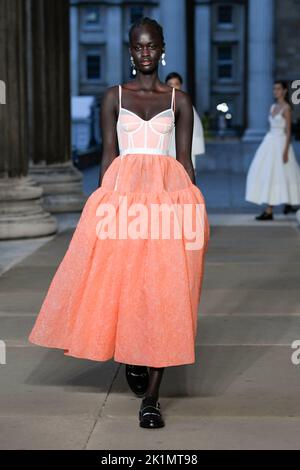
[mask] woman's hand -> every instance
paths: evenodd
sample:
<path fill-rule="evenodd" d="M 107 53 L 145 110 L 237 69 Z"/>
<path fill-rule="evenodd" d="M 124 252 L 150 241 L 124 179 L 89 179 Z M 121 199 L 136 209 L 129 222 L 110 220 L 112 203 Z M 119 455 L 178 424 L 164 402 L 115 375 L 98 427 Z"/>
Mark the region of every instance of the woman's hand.
<path fill-rule="evenodd" d="M 288 150 L 286 149 L 283 154 L 283 162 L 286 163 L 288 162 Z"/>

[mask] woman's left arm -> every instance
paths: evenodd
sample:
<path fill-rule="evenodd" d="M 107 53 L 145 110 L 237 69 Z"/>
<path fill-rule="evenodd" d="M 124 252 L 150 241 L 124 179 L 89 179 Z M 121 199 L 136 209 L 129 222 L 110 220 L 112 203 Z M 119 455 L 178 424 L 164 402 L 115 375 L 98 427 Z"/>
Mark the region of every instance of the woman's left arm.
<path fill-rule="evenodd" d="M 190 96 L 182 90 L 176 90 L 176 102 L 175 108 L 176 130 L 175 134 L 176 146 L 176 159 L 183 165 L 189 176 L 193 184 L 196 184 L 195 174 L 191 157 L 194 118 L 193 107 Z"/>
<path fill-rule="evenodd" d="M 286 121 L 286 142 L 283 155 L 283 159 L 284 163 L 287 163 L 288 161 L 288 153 L 291 140 L 291 133 L 292 119 L 292 115 L 290 106 L 286 106 L 286 107 L 283 112 L 283 116 L 285 117 Z"/>

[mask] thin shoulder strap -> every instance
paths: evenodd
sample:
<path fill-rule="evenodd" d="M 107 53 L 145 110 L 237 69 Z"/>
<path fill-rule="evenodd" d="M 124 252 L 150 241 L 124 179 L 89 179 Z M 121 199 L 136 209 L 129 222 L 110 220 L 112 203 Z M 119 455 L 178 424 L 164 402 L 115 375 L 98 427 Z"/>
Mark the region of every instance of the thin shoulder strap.
<path fill-rule="evenodd" d="M 122 89 L 121 85 L 119 85 L 119 111 L 121 108 L 121 103 Z"/>
<path fill-rule="evenodd" d="M 287 110 L 288 106 L 288 105 L 284 104 L 286 105 L 283 105 L 280 111 L 281 114 L 286 108 Z"/>
<path fill-rule="evenodd" d="M 172 93 L 171 108 L 175 113 L 175 87 L 173 87 Z M 174 105 L 174 110 L 173 107 L 173 103 Z"/>

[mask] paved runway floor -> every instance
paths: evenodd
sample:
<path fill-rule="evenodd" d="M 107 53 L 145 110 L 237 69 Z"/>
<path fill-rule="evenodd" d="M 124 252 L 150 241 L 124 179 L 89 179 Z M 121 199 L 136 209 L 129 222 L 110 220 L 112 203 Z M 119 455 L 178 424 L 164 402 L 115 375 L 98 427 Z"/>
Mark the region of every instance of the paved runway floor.
<path fill-rule="evenodd" d="M 141 399 L 134 397 L 126 383 L 123 366 L 112 360 L 103 363 L 64 356 L 61 350 L 44 348 L 30 344 L 27 338 L 52 277 L 69 243 L 74 228 L 66 226 L 55 236 L 37 242 L 35 249 L 29 244 L 28 250 L 19 243 L 18 255 L 12 263 L 8 256 L 2 256 L 2 274 L 0 280 L 0 339 L 6 343 L 6 365 L 0 365 L 0 449 L 267 449 L 300 449 L 300 366 L 292 363 L 292 342 L 300 339 L 300 291 L 299 287 L 300 243 L 299 229 L 291 222 L 274 225 L 270 222 L 264 223 L 225 225 L 212 217 L 211 234 L 199 314 L 196 364 L 167 368 L 163 378 L 160 401 L 166 424 L 165 428 L 157 430 L 141 429 L 138 425 L 138 411 Z M 14 242 L 8 242 L 11 250 Z"/>

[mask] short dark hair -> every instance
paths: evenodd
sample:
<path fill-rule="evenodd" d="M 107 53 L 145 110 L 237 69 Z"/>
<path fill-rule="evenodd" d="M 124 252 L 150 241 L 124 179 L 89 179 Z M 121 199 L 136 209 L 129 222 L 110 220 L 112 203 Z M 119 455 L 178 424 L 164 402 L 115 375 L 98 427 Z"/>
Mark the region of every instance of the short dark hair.
<path fill-rule="evenodd" d="M 155 20 L 148 17 L 142 17 L 134 22 L 131 26 L 129 32 L 129 40 L 130 44 L 132 42 L 132 38 L 133 30 L 138 27 L 145 25 L 150 25 L 154 27 L 157 31 L 161 39 L 162 45 L 164 49 L 165 45 L 163 30 L 162 26 Z"/>
<path fill-rule="evenodd" d="M 177 78 L 180 82 L 182 84 L 183 84 L 183 80 L 180 74 L 176 72 L 172 72 L 168 74 L 165 80 L 165 82 L 166 82 L 173 78 Z"/>
<path fill-rule="evenodd" d="M 274 86 L 275 84 L 279 84 L 284 88 L 282 89 L 287 90 L 287 92 L 285 96 L 285 100 L 291 107 L 293 110 L 293 105 L 290 98 L 289 87 L 289 82 L 285 80 L 275 80 L 274 82 Z"/>

